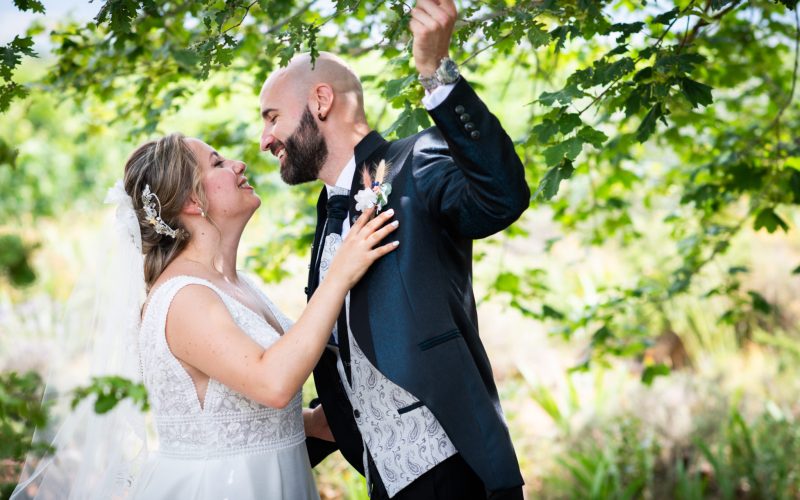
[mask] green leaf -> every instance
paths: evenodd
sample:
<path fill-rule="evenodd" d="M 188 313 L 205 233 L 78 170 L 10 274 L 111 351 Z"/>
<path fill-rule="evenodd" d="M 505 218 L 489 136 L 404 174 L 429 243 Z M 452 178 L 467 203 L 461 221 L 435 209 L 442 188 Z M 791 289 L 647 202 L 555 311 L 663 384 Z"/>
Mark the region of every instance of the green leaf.
<path fill-rule="evenodd" d="M 581 125 L 582 121 L 579 115 L 575 113 L 563 113 L 560 117 L 558 121 L 559 127 L 559 131 L 563 134 L 567 134 L 577 127 Z"/>
<path fill-rule="evenodd" d="M 636 136 L 637 141 L 641 143 L 645 142 L 654 132 L 656 127 L 656 123 L 659 118 L 663 116 L 661 104 L 659 103 L 650 109 L 638 128 Z"/>
<path fill-rule="evenodd" d="M 421 127 L 426 127 L 430 125 L 430 119 L 425 109 L 419 108 L 412 108 L 409 101 L 407 99 L 404 104 L 405 107 L 398 117 L 382 135 L 388 136 L 394 133 L 400 138 L 407 137 L 414 134 L 419 131 Z"/>
<path fill-rule="evenodd" d="M 593 346 L 605 344 L 607 340 L 614 337 L 612 332 L 607 325 L 604 325 L 597 330 L 596 330 L 592 336 L 592 340 L 591 342 Z"/>
<path fill-rule="evenodd" d="M 555 166 L 560 164 L 564 158 L 570 160 L 574 160 L 580 154 L 584 142 L 582 138 L 578 137 L 572 137 L 558 144 L 552 146 L 544 150 L 545 163 L 549 166 Z"/>
<path fill-rule="evenodd" d="M 536 135 L 538 142 L 543 144 L 548 142 L 552 136 L 558 132 L 558 125 L 553 121 L 546 118 L 543 122 L 537 125 L 533 128 L 532 132 Z"/>
<path fill-rule="evenodd" d="M 667 365 L 663 364 L 648 365 L 644 370 L 641 377 L 641 381 L 646 385 L 650 386 L 653 382 L 656 377 L 669 375 L 671 370 Z"/>
<path fill-rule="evenodd" d="M 671 10 L 667 12 L 661 14 L 653 18 L 653 22 L 655 23 L 667 25 L 671 23 L 674 18 L 679 14 L 681 9 L 678 7 L 676 7 Z"/>
<path fill-rule="evenodd" d="M 527 37 L 531 44 L 533 49 L 547 45 L 551 42 L 550 34 L 545 30 L 545 26 L 540 23 L 536 22 L 527 27 Z"/>
<path fill-rule="evenodd" d="M 757 231 L 764 228 L 770 233 L 775 232 L 780 227 L 784 232 L 788 232 L 789 228 L 786 222 L 774 212 L 773 208 L 763 208 L 757 215 L 754 224 L 754 229 Z"/>
<path fill-rule="evenodd" d="M 770 314 L 772 311 L 772 306 L 762 295 L 755 291 L 751 290 L 747 292 L 751 298 L 751 302 L 754 310 L 758 311 L 764 314 Z"/>
<path fill-rule="evenodd" d="M 29 10 L 36 13 L 45 13 L 45 8 L 43 4 L 38 0 L 13 0 L 14 5 L 21 11 L 27 11 Z"/>
<path fill-rule="evenodd" d="M 552 106 L 556 101 L 563 105 L 568 104 L 574 99 L 577 98 L 584 97 L 586 94 L 578 89 L 577 85 L 569 85 L 556 92 L 544 92 L 540 95 L 539 100 L 540 103 L 547 106 Z"/>
<path fill-rule="evenodd" d="M 416 74 L 411 74 L 404 78 L 399 78 L 386 82 L 384 90 L 384 95 L 387 99 L 391 100 L 399 96 L 403 90 L 417 80 Z"/>
<path fill-rule="evenodd" d="M 517 275 L 509 272 L 502 272 L 497 277 L 494 284 L 494 288 L 499 292 L 509 293 L 513 295 L 519 292 L 520 286 L 520 280 Z"/>
<path fill-rule="evenodd" d="M 589 126 L 585 126 L 579 130 L 577 136 L 585 142 L 591 144 L 598 149 L 602 148 L 603 144 L 609 139 L 606 134 Z"/>
<path fill-rule="evenodd" d="M 568 159 L 564 159 L 559 165 L 548 170 L 548 171 L 540 182 L 534 197 L 540 197 L 546 200 L 553 198 L 558 192 L 561 181 L 570 178 L 574 170 L 572 162 Z"/>
<path fill-rule="evenodd" d="M 799 264 L 792 272 L 792 274 L 796 274 L 794 275 L 800 274 L 800 266 Z"/>
<path fill-rule="evenodd" d="M 542 318 L 549 318 L 557 320 L 561 320 L 565 318 L 564 314 L 558 310 L 546 304 L 543 304 L 542 309 Z"/>
<path fill-rule="evenodd" d="M 680 85 L 684 96 L 687 98 L 694 108 L 700 105 L 705 106 L 713 102 L 712 91 L 712 87 L 709 86 L 686 77 L 680 79 Z"/>

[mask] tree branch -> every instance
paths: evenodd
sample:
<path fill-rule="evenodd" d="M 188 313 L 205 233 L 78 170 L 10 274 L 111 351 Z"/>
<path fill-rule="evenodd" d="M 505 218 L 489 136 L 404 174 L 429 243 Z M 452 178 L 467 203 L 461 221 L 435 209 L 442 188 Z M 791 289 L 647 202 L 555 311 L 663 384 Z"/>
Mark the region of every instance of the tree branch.
<path fill-rule="evenodd" d="M 609 84 L 601 93 L 594 97 L 592 101 L 588 105 L 578 112 L 579 116 L 593 106 L 617 84 L 626 74 L 622 74 Z M 657 40 L 653 46 L 656 49 L 660 47 L 664 39 L 680 17 L 681 14 L 689 10 L 694 4 L 694 0 L 693 0 L 676 16 Z M 634 61 L 634 65 L 643 59 L 641 55 Z"/>

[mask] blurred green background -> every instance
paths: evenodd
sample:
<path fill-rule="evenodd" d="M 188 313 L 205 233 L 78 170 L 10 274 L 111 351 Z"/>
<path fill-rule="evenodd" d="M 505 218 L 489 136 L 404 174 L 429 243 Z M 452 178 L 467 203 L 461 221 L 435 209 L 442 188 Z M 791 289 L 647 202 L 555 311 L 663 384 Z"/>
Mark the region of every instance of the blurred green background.
<path fill-rule="evenodd" d="M 507 231 L 476 243 L 474 274 L 481 326 L 530 498 L 800 498 L 800 366 L 800 238 L 800 148 L 797 80 L 800 31 L 796 1 L 456 1 L 460 14 L 451 54 L 517 144 L 533 194 L 529 211 Z M 389 137 L 403 137 L 429 125 L 409 58 L 407 17 L 412 1 L 111 1 L 90 3 L 16 0 L 0 5 L 0 387 L 0 481 L 4 498 L 14 485 L 35 425 L 43 423 L 41 379 L 59 358 L 71 358 L 77 374 L 90 332 L 75 332 L 70 318 L 81 314 L 88 301 L 70 295 L 76 283 L 90 282 L 102 260 L 102 221 L 111 214 L 102 202 L 106 190 L 120 177 L 127 154 L 150 137 L 174 131 L 201 138 L 228 156 L 245 160 L 263 204 L 244 235 L 239 265 L 264 279 L 266 292 L 295 319 L 305 306 L 303 291 L 318 185 L 287 187 L 281 183 L 273 157 L 258 152 L 260 128 L 257 94 L 264 76 L 298 51 L 329 50 L 343 55 L 363 78 L 369 124 Z M 316 470 L 322 498 L 366 499 L 363 481 L 337 454 Z"/>

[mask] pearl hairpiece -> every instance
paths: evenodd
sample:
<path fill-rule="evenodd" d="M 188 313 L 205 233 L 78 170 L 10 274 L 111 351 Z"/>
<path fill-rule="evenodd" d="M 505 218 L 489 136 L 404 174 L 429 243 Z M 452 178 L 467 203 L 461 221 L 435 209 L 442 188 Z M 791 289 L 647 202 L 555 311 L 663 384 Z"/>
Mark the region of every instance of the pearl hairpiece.
<path fill-rule="evenodd" d="M 146 214 L 146 218 L 147 222 L 154 226 L 156 233 L 171 236 L 169 237 L 176 238 L 177 234 L 177 230 L 173 229 L 162 220 L 160 215 L 161 209 L 161 204 L 159 199 L 156 194 L 152 193 L 149 185 L 146 185 L 142 193 L 142 198 L 143 208 Z M 156 202 L 158 205 L 156 208 Z"/>

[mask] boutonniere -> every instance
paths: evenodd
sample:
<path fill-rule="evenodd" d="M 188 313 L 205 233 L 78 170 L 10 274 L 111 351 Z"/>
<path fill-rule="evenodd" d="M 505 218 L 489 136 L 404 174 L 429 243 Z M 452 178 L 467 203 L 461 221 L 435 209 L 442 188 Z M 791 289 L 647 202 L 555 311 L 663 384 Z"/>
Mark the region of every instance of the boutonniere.
<path fill-rule="evenodd" d="M 381 160 L 377 167 L 374 180 L 371 176 L 368 168 L 363 168 L 363 183 L 365 187 L 355 195 L 356 205 L 356 210 L 362 212 L 377 205 L 376 214 L 379 214 L 381 210 L 388 202 L 388 198 L 392 190 L 392 185 L 387 181 L 387 176 L 390 166 L 385 160 Z"/>

